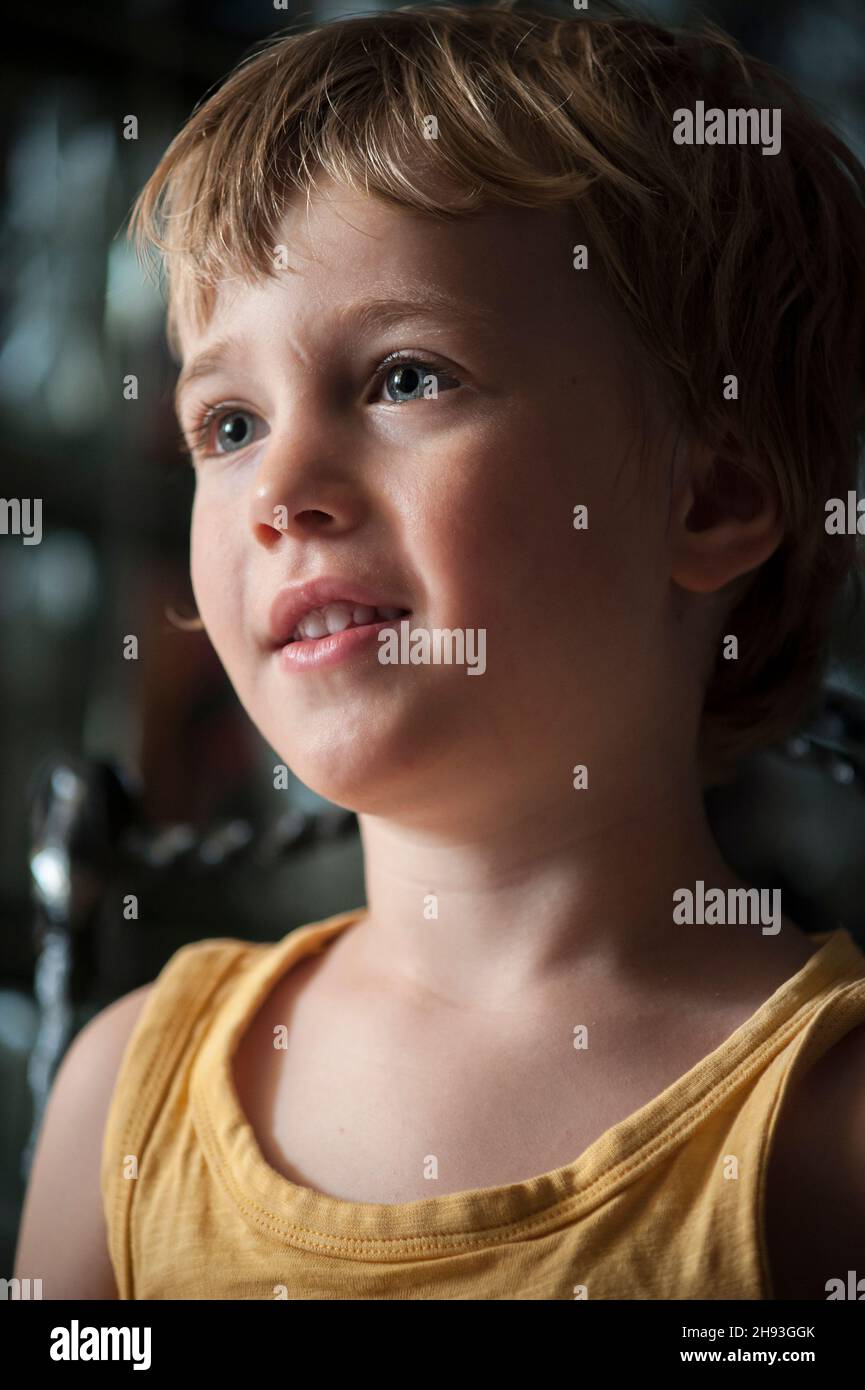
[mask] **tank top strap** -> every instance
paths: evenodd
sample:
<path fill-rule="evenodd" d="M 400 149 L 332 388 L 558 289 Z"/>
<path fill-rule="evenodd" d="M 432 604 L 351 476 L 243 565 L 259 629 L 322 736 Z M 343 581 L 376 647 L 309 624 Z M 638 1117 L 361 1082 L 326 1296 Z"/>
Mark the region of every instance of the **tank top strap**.
<path fill-rule="evenodd" d="M 798 1004 L 763 1041 L 767 1051 L 755 1047 L 753 1071 L 717 1110 L 707 1115 L 700 1141 L 682 1160 L 692 1166 L 680 1179 L 683 1190 L 692 1187 L 701 1226 L 713 1233 L 703 1256 L 713 1246 L 720 1261 L 722 1251 L 735 1251 L 741 1271 L 749 1270 L 756 1298 L 770 1299 L 775 1297 L 766 1236 L 765 1213 L 769 1162 L 784 1102 L 795 1082 L 853 1028 L 865 1025 L 865 956 L 847 930 L 841 927 L 813 938 L 824 945 L 822 950 L 795 979 L 801 985 L 794 997 L 789 984 L 782 993 Z"/>
<path fill-rule="evenodd" d="M 773 1111 L 777 1111 L 794 1082 L 852 1029 L 865 1024 L 865 955 L 847 929 L 839 928 L 812 938 L 824 944 L 819 955 L 812 958 L 814 968 L 802 997 L 802 1006 L 791 1035 L 765 1075 L 770 1080 L 774 1098 Z M 774 1112 L 770 1119 L 774 1125 Z"/>
<path fill-rule="evenodd" d="M 136 1196 L 138 1176 L 156 1118 L 164 1106 L 169 1090 L 186 1072 L 180 1064 L 185 1054 L 195 1050 L 197 1036 L 203 1032 L 227 982 L 268 947 L 231 938 L 213 938 L 184 945 L 169 958 L 154 983 L 125 1046 L 109 1106 L 102 1143 L 100 1179 L 109 1251 L 121 1299 L 133 1298 L 131 1253 L 129 1237 L 132 1206 Z"/>
<path fill-rule="evenodd" d="M 785 1086 L 822 1056 L 831 1047 L 853 1029 L 865 1023 L 865 955 L 847 929 L 839 928 L 833 933 L 825 935 L 836 950 L 826 968 L 834 970 L 834 980 L 829 981 L 825 994 L 818 997 L 818 1007 L 805 1028 L 796 1040 L 785 1079 Z"/>

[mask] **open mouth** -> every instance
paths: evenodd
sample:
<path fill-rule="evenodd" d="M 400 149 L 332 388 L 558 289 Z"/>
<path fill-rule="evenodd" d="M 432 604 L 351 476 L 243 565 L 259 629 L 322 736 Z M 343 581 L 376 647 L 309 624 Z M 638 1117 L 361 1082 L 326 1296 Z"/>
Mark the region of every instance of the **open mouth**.
<path fill-rule="evenodd" d="M 308 612 L 297 624 L 286 645 L 297 642 L 318 640 L 354 628 L 372 626 L 387 622 L 394 622 L 410 616 L 410 610 L 391 607 L 376 607 L 344 601 L 335 601 Z"/>

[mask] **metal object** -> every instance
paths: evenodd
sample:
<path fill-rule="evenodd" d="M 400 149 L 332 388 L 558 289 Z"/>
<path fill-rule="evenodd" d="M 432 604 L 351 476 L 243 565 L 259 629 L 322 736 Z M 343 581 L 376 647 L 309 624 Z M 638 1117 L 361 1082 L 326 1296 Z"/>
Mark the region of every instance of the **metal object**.
<path fill-rule="evenodd" d="M 317 842 L 334 840 L 357 831 L 354 813 L 330 805 L 317 812 L 288 811 L 269 826 L 257 828 L 248 820 L 234 818 L 199 830 L 188 824 L 153 826 L 143 821 L 141 789 L 116 765 L 65 756 L 45 764 L 37 774 L 32 798 L 30 868 L 32 898 L 35 909 L 34 937 L 37 950 L 34 985 L 38 1014 L 36 1041 L 27 1066 L 33 1113 L 31 1131 L 22 1155 L 22 1174 L 26 1182 L 54 1077 L 73 1035 L 77 982 L 86 977 L 92 954 L 96 916 L 110 876 L 129 866 L 164 872 L 171 870 L 194 876 L 217 874 L 249 860 L 257 869 L 275 866 L 301 847 Z"/>

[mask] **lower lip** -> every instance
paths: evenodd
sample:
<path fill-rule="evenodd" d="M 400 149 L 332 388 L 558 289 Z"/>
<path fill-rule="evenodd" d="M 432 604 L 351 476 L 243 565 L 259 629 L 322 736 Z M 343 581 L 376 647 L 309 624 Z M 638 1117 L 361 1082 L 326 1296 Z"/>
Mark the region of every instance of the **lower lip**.
<path fill-rule="evenodd" d="M 288 643 L 277 650 L 278 660 L 282 670 L 314 669 L 318 670 L 335 666 L 344 662 L 357 653 L 377 642 L 378 633 L 387 629 L 398 630 L 399 623 L 411 615 L 406 614 L 402 617 L 354 627 L 316 639 L 305 639 Z"/>

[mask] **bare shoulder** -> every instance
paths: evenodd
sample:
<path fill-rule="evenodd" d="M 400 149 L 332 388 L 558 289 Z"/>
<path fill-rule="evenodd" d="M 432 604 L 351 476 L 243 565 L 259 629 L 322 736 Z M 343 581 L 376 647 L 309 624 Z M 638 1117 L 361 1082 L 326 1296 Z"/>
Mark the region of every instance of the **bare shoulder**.
<path fill-rule="evenodd" d="M 849 1031 L 792 1085 L 779 1116 L 767 1177 L 766 1200 L 766 1238 L 776 1298 L 826 1300 L 826 1283 L 833 1278 L 847 1279 L 848 1270 L 857 1270 L 857 1278 L 865 1278 L 865 1023 Z"/>
<path fill-rule="evenodd" d="M 153 985 L 145 985 L 120 998 L 98 1014 L 78 1033 L 65 1055 L 54 1082 L 39 1135 L 26 1192 L 15 1261 L 15 1277 L 41 1280 L 44 1299 L 117 1299 L 117 1291 L 108 1254 L 100 1182 L 102 1142 L 112 1094 L 125 1047 Z"/>

